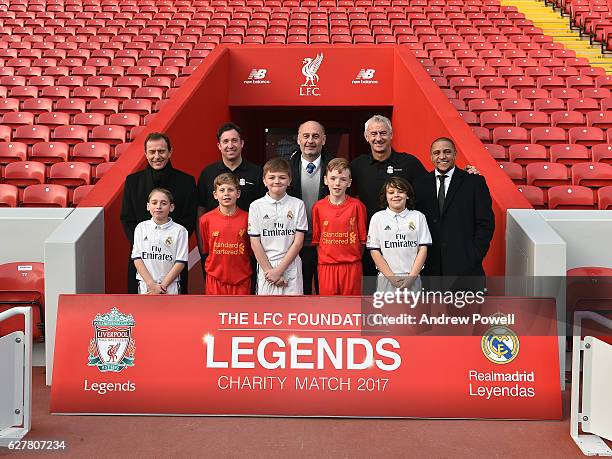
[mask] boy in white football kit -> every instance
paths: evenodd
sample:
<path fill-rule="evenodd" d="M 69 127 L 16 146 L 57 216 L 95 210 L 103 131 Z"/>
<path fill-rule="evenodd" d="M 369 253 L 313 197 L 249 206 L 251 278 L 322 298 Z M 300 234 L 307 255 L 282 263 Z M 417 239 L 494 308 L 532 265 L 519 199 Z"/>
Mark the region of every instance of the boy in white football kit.
<path fill-rule="evenodd" d="M 303 201 L 286 194 L 286 190 L 291 180 L 291 172 L 288 162 L 281 158 L 275 158 L 265 163 L 263 171 L 264 183 L 268 189 L 268 194 L 250 204 L 248 220 L 248 233 L 251 238 L 251 248 L 258 262 L 257 277 L 257 295 L 303 295 L 302 265 L 299 255 L 308 227 L 306 212 Z"/>
<path fill-rule="evenodd" d="M 427 246 L 431 245 L 432 241 L 425 217 L 421 212 L 413 210 L 414 194 L 408 182 L 398 177 L 392 177 L 386 182 L 381 191 L 381 203 L 386 202 L 388 206 L 385 210 L 381 210 L 372 216 L 368 233 L 367 246 L 379 272 L 377 283 L 377 291 L 394 291 L 398 289 L 407 289 L 418 292 L 421 288 L 421 281 L 419 276 L 427 255 Z"/>
<path fill-rule="evenodd" d="M 172 194 L 167 190 L 156 187 L 149 195 L 147 207 L 152 216 L 151 220 L 143 221 L 137 225 L 134 235 L 134 244 L 131 257 L 136 267 L 140 294 L 179 294 L 179 275 L 188 263 L 188 234 L 186 229 L 173 221 L 169 216 L 174 207 Z"/>

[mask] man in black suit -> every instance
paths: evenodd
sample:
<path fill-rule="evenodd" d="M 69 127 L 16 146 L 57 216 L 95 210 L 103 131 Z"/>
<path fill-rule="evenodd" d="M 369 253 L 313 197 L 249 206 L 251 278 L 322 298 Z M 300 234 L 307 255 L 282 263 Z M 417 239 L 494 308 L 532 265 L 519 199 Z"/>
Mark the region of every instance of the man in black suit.
<path fill-rule="evenodd" d="M 433 243 L 429 251 L 423 272 L 424 276 L 443 276 L 447 277 L 440 286 L 447 286 L 454 290 L 479 290 L 484 288 L 484 273 L 482 262 L 488 250 L 493 235 L 495 223 L 491 197 L 483 176 L 468 173 L 455 166 L 456 148 L 452 139 L 441 137 L 433 142 L 430 150 L 434 171 L 415 180 L 413 184 L 416 197 L 416 209 L 425 214 L 431 234 Z"/>
<path fill-rule="evenodd" d="M 288 194 L 304 201 L 306 209 L 309 228 L 305 238 L 303 247 L 300 252 L 300 257 L 302 261 L 302 270 L 304 294 L 309 295 L 318 291 L 318 281 L 317 268 L 318 260 L 316 247 L 312 245 L 312 205 L 329 194 L 329 190 L 324 181 L 327 165 L 333 156 L 323 151 L 326 139 L 324 126 L 316 121 L 306 121 L 299 126 L 297 140 L 300 150 L 292 155 L 289 162 L 292 170 L 292 180 L 287 190 Z M 311 288 L 314 280 L 315 289 Z"/>
<path fill-rule="evenodd" d="M 133 173 L 126 178 L 120 217 L 126 236 L 133 247 L 134 231 L 138 223 L 150 219 L 151 215 L 146 207 L 149 194 L 153 189 L 159 187 L 167 189 L 172 193 L 175 203 L 174 211 L 170 213 L 170 217 L 177 223 L 183 226 L 191 234 L 195 226 L 197 214 L 198 195 L 194 177 L 174 168 L 171 163 L 172 150 L 170 139 L 164 133 L 150 133 L 144 143 L 145 153 L 148 163 L 147 167 L 143 170 Z M 138 284 L 136 278 L 136 270 L 133 262 L 130 258 L 128 265 L 128 293 L 138 293 Z M 180 277 L 180 294 L 188 294 L 188 270 L 184 269 Z"/>

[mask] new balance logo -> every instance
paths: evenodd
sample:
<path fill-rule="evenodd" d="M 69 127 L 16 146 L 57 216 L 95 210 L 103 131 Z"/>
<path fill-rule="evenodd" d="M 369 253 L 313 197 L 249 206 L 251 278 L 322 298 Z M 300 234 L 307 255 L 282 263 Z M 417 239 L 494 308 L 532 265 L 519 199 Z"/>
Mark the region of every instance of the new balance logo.
<path fill-rule="evenodd" d="M 352 84 L 378 84 L 378 81 L 373 79 L 375 75 L 376 70 L 369 68 L 361 68 L 357 74 L 354 80 L 352 80 Z"/>
<path fill-rule="evenodd" d="M 374 77 L 375 71 L 374 69 L 361 69 L 358 73 L 356 77 L 357 80 L 362 79 L 370 80 Z"/>
<path fill-rule="evenodd" d="M 261 80 L 261 79 L 265 78 L 267 71 L 266 69 L 252 69 L 248 78 L 249 79 Z"/>
<path fill-rule="evenodd" d="M 270 84 L 270 81 L 265 79 L 267 74 L 267 69 L 263 68 L 261 69 L 252 69 L 249 74 L 248 78 L 242 83 L 246 84 Z"/>

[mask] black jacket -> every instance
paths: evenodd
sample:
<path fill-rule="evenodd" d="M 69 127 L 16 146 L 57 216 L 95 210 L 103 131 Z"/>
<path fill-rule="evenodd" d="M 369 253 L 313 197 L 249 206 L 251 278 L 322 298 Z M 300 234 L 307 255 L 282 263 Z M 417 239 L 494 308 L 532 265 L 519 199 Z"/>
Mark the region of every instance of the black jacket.
<path fill-rule="evenodd" d="M 434 171 L 416 179 L 413 184 L 416 197 L 416 208 L 426 216 L 433 243 L 428 252 L 423 274 L 430 276 L 484 276 L 482 262 L 488 250 L 494 231 L 495 223 L 491 197 L 484 178 L 479 175 L 470 174 L 456 167 L 453 173 L 444 203 L 442 215 L 440 215 L 436 190 L 436 180 Z"/>
<path fill-rule="evenodd" d="M 151 215 L 146 208 L 148 196 L 152 189 L 159 187 L 168 189 L 173 195 L 175 203 L 175 210 L 169 215 L 173 220 L 186 228 L 189 233 L 193 231 L 197 217 L 198 194 L 194 177 L 174 168 L 169 164 L 159 173 L 148 166 L 143 170 L 130 174 L 126 179 L 125 184 L 120 218 L 126 235 L 132 246 L 134 231 L 138 223 L 150 219 Z"/>
<path fill-rule="evenodd" d="M 301 153 L 299 150 L 293 154 L 289 160 L 292 174 L 292 180 L 290 185 L 287 189 L 287 194 L 302 200 L 301 175 Z M 318 199 L 322 199 L 329 194 L 329 190 L 324 182 L 324 178 L 328 163 L 335 157 L 323 151 L 321 155 L 321 169 Z"/>

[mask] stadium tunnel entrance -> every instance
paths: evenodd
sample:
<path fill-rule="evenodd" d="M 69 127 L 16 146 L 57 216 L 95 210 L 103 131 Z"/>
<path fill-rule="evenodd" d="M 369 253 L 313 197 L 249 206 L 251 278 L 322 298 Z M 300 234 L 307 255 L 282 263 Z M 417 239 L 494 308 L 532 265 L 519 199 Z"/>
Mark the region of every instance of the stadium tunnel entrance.
<path fill-rule="evenodd" d="M 127 265 L 130 249 L 119 219 L 124 182 L 127 175 L 144 167 L 143 142 L 149 132 L 166 132 L 173 141 L 173 166 L 197 177 L 206 165 L 220 158 L 216 144 L 216 128 L 231 119 L 245 130 L 245 157 L 252 161 L 264 163 L 269 151 L 278 151 L 278 145 L 268 148 L 273 142 L 295 133 L 300 122 L 315 118 L 325 125 L 330 135 L 329 148 L 350 159 L 369 150 L 363 136 L 363 122 L 376 112 L 390 116 L 394 126 L 393 143 L 395 150 L 413 153 L 431 170 L 428 150 L 433 139 L 443 136 L 454 138 L 458 149 L 457 166 L 475 165 L 486 179 L 491 191 L 496 221 L 496 231 L 484 264 L 487 275 L 503 275 L 505 271 L 505 226 L 507 209 L 531 207 L 427 73 L 408 48 L 395 45 L 333 45 L 290 46 L 268 45 L 220 45 L 213 51 L 151 121 L 115 165 L 85 198 L 78 207 L 103 207 L 105 223 L 105 284 L 107 293 L 124 293 L 127 289 Z M 189 241 L 192 249 L 196 246 L 195 236 Z M 291 152 L 290 140 L 286 151 Z"/>

